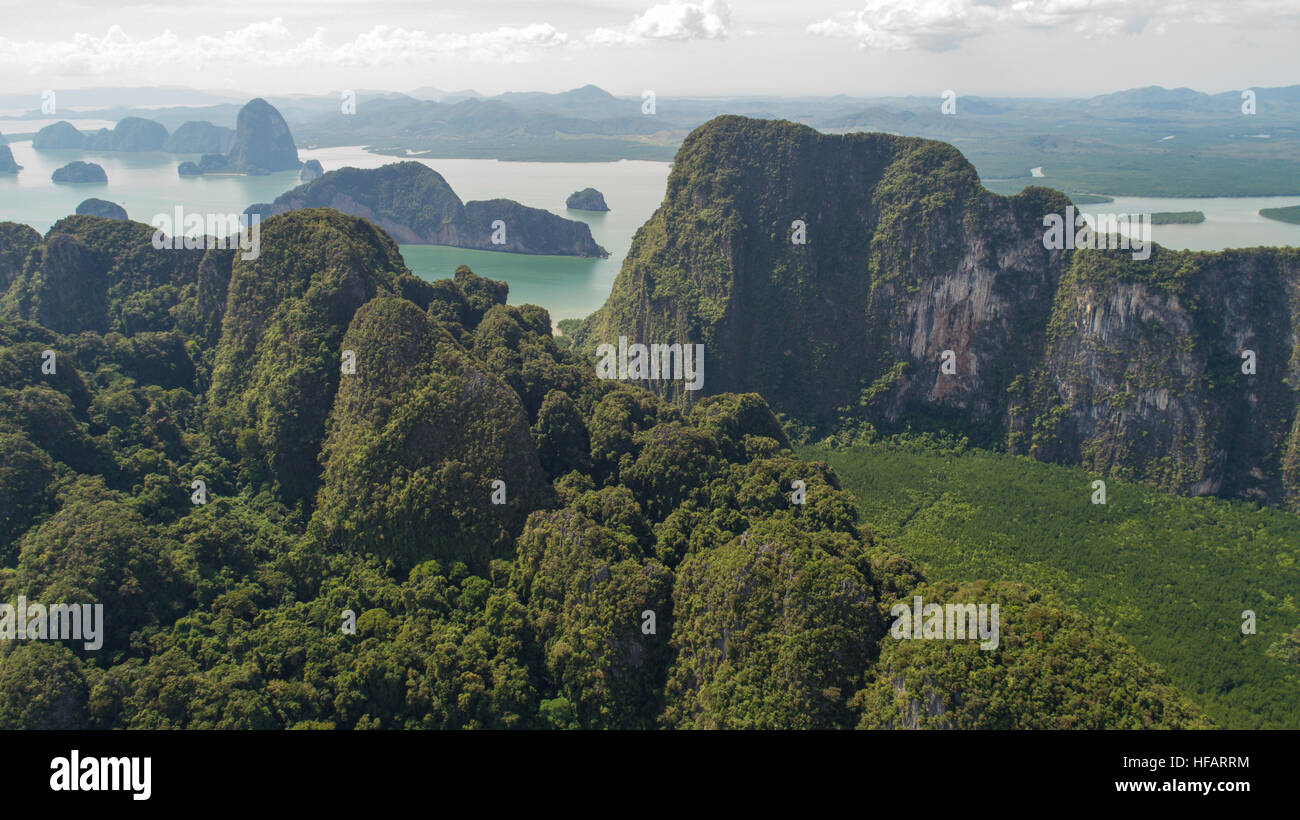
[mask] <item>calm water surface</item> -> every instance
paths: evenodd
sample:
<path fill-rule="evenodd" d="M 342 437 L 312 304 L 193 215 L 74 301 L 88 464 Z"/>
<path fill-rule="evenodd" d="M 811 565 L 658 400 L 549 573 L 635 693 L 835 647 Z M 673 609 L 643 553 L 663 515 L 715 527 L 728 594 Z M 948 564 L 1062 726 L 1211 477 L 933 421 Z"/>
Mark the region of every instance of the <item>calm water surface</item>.
<path fill-rule="evenodd" d="M 597 242 L 612 254 L 606 259 L 537 256 L 408 244 L 400 248 L 410 269 L 427 279 L 449 277 L 458 265 L 467 264 L 478 274 L 509 282 L 511 304 L 536 303 L 550 310 L 553 320 L 584 317 L 604 303 L 637 228 L 646 222 L 662 199 L 670 164 L 661 162 L 629 161 L 593 163 L 524 163 L 474 159 L 419 159 L 442 175 L 463 200 L 508 198 L 588 223 Z M 16 160 L 24 169 L 15 176 L 0 176 L 0 220 L 27 223 L 43 233 L 87 198 L 94 197 L 119 203 L 137 221 L 150 222 L 156 214 L 172 214 L 178 205 L 191 213 L 240 213 L 252 203 L 267 202 L 299 184 L 296 172 L 283 172 L 261 177 L 229 176 L 179 177 L 176 165 L 197 156 L 165 154 L 33 150 L 29 140 L 9 143 Z M 399 160 L 354 148 L 300 149 L 302 160 L 318 159 L 327 171 L 346 166 L 372 168 Z M 75 160 L 93 161 L 105 167 L 108 184 L 56 185 L 49 179 L 55 169 Z M 587 186 L 602 190 L 612 211 L 604 213 L 565 210 L 564 202 L 568 195 Z"/>
<path fill-rule="evenodd" d="M 511 254 L 423 245 L 404 245 L 401 249 L 409 268 L 426 279 L 448 277 L 460 263 L 468 265 L 479 274 L 509 282 L 511 304 L 535 303 L 549 309 L 554 320 L 584 317 L 604 303 L 635 233 L 661 203 L 670 164 L 661 162 L 540 163 L 471 159 L 417 159 L 441 174 L 463 200 L 508 198 L 588 223 L 595 238 L 611 255 L 605 260 Z M 269 201 L 298 184 L 297 172 L 282 172 L 262 177 L 226 176 L 179 178 L 175 166 L 193 156 L 163 154 L 33 150 L 29 139 L 9 144 L 23 171 L 14 176 L 0 176 L 0 221 L 25 222 L 43 232 L 87 198 L 96 197 L 120 203 L 134 220 L 150 222 L 155 214 L 171 214 L 177 206 L 199 213 L 239 213 L 250 204 Z M 1119 198 L 1115 202 L 1081 206 L 1086 213 L 1140 213 L 1199 210 L 1207 215 L 1202 224 L 1153 226 L 1154 241 L 1171 248 L 1198 250 L 1275 245 L 1300 246 L 1300 227 L 1261 218 L 1258 209 L 1300 204 L 1296 197 L 1207 198 Z M 327 171 L 347 166 L 373 168 L 399 160 L 366 152 L 362 146 L 299 150 L 302 160 L 318 159 Z M 54 170 L 78 158 L 104 166 L 109 182 L 103 185 L 56 185 L 49 179 Z M 565 210 L 564 201 L 570 192 L 592 186 L 603 192 L 612 210 L 604 214 Z M 76 122 L 85 130 L 99 123 Z"/>

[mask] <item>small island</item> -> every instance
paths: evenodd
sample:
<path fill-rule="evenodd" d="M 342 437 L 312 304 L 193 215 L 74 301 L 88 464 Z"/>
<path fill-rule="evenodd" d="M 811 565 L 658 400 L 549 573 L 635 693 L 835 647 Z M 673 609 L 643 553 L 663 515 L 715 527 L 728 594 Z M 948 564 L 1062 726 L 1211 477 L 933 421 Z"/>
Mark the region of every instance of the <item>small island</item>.
<path fill-rule="evenodd" d="M 60 121 L 40 129 L 33 139 L 32 147 L 38 150 L 83 150 L 125 152 L 141 152 L 164 151 L 169 137 L 167 130 L 163 125 L 155 121 L 129 115 L 118 122 L 113 129 L 102 128 L 93 133 L 84 134 L 67 121 Z"/>
<path fill-rule="evenodd" d="M 580 210 L 600 212 L 605 212 L 610 210 L 606 203 L 602 193 L 596 189 L 589 187 L 579 191 L 575 192 L 566 199 L 566 208 L 572 210 Z"/>
<path fill-rule="evenodd" d="M 78 205 L 75 212 L 78 215 L 88 215 L 111 219 L 128 220 L 127 211 L 119 204 L 96 198 L 88 198 Z"/>
<path fill-rule="evenodd" d="M 1193 211 L 1173 212 L 1157 212 L 1151 214 L 1151 224 L 1156 225 L 1185 224 L 1197 224 L 1205 222 L 1205 214 L 1197 209 Z"/>
<path fill-rule="evenodd" d="M 1259 210 L 1259 214 L 1265 218 L 1290 224 L 1300 224 L 1300 205 L 1275 208 L 1267 208 Z"/>
<path fill-rule="evenodd" d="M 97 183 L 102 184 L 107 182 L 107 175 L 103 168 L 96 163 L 90 163 L 79 161 L 74 161 L 54 171 L 51 178 L 54 183 L 65 183 L 78 184 Z"/>
<path fill-rule="evenodd" d="M 440 174 L 420 162 L 408 161 L 370 169 L 345 168 L 330 171 L 277 197 L 274 202 L 251 205 L 247 213 L 260 213 L 263 218 L 309 208 L 330 208 L 369 220 L 389 233 L 398 243 L 438 245 L 509 253 L 606 258 L 609 253 L 596 243 L 587 224 L 507 199 L 462 202 Z"/>

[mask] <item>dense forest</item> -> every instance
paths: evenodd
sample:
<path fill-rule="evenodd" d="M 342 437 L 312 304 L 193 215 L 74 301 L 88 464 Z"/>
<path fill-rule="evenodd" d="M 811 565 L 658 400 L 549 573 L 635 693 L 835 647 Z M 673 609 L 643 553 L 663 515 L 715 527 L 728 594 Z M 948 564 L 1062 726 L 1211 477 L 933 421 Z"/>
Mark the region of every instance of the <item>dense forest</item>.
<path fill-rule="evenodd" d="M 1106 504 L 1092 504 L 1096 475 L 1081 468 L 1042 464 L 1027 458 L 969 448 L 962 439 L 907 436 L 797 448 L 802 456 L 829 461 L 880 538 L 919 563 L 933 576 L 963 582 L 984 578 L 1023 583 L 1056 594 L 1125 637 L 1145 657 L 1156 662 L 1221 725 L 1236 728 L 1300 727 L 1300 600 L 1300 516 L 1243 502 L 1181 498 L 1122 480 L 1106 479 Z M 1243 611 L 1255 613 L 1254 632 L 1243 635 Z"/>
<path fill-rule="evenodd" d="M 154 250 L 148 225 L 82 215 L 64 219 L 46 235 L 7 223 L 0 232 L 0 600 L 103 604 L 103 646 L 92 651 L 79 641 L 0 640 L 0 728 L 1105 728 L 1208 727 L 1217 723 L 1090 607 L 1073 605 L 1047 584 L 932 576 L 899 549 L 896 517 L 872 506 L 867 517 L 827 463 L 800 458 L 763 397 L 723 392 L 682 408 L 628 384 L 597 379 L 589 361 L 557 343 L 545 309 L 508 304 L 508 287 L 460 267 L 451 278 L 426 283 L 408 272 L 392 238 L 367 221 L 320 208 L 273 216 L 262 225 L 260 257 L 246 261 L 230 250 Z M 999 604 L 1001 643 L 989 652 L 968 641 L 899 640 L 891 634 L 891 610 L 918 595 L 933 602 Z"/>

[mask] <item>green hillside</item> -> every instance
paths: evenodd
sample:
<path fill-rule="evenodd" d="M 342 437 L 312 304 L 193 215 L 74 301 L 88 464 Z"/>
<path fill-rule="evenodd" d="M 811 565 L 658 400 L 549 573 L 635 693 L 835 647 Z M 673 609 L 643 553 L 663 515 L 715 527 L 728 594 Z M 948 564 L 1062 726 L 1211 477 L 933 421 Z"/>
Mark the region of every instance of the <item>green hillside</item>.
<path fill-rule="evenodd" d="M 855 501 L 825 464 L 799 461 L 767 401 L 755 393 L 708 396 L 685 411 L 635 387 L 598 378 L 587 361 L 557 344 L 544 308 L 508 305 L 509 287 L 459 266 L 451 278 L 425 282 L 409 273 L 392 238 L 367 221 L 327 209 L 303 209 L 266 219 L 257 260 L 220 248 L 157 252 L 148 225 L 89 216 L 62 219 L 44 238 L 0 225 L 5 271 L 23 250 L 23 266 L 0 300 L 0 601 L 101 604 L 106 617 L 93 631 L 0 633 L 0 729 L 641 728 L 1207 728 L 1216 725 L 1121 635 L 1050 593 L 1006 582 L 958 585 L 934 582 L 862 527 Z M 896 604 L 919 596 L 936 606 L 990 606 L 995 647 L 932 632 L 908 642 L 890 628 Z"/>
<path fill-rule="evenodd" d="M 1225 727 L 1300 727 L 1300 667 L 1283 661 L 1284 651 L 1267 652 L 1300 622 L 1296 596 L 1300 589 L 1300 516 L 1223 500 L 1182 498 L 1108 478 L 1106 505 L 1092 504 L 1094 475 L 1082 469 L 1043 464 L 1013 456 L 897 440 L 842 449 L 799 447 L 801 457 L 828 461 L 885 543 L 927 566 L 931 578 L 961 582 L 978 578 L 1021 582 L 1053 592 L 1118 631 L 1148 659 L 1162 665 L 1178 687 Z M 1242 611 L 1250 608 L 1258 615 L 1257 635 L 1241 635 Z"/>

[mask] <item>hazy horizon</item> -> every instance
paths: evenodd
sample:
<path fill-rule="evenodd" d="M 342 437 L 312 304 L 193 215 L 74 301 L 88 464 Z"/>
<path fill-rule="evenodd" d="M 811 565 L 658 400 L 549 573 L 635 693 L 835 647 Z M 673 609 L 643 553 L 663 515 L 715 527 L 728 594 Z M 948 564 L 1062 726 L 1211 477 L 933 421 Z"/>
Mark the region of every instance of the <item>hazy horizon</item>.
<path fill-rule="evenodd" d="M 1031 101 L 1086 99 L 1112 94 L 1155 88 L 1171 91 L 1187 90 L 1212 96 L 1249 89 L 1291 88 L 1300 87 L 1300 78 L 1296 82 L 1279 84 L 1250 83 L 1223 89 L 1151 84 L 1107 88 L 1094 93 L 1069 95 L 1023 94 L 993 94 L 970 90 L 960 96 L 967 98 L 1008 99 Z M 489 93 L 476 88 L 441 88 L 434 86 L 348 89 L 360 95 L 395 94 L 407 95 L 431 89 L 444 92 L 454 103 L 470 97 L 462 96 L 472 92 L 485 99 L 507 94 L 530 93 L 560 94 L 594 86 L 620 99 L 640 100 L 642 92 L 617 93 L 595 81 L 567 87 L 554 89 L 523 85 Z M 174 85 L 120 85 L 97 84 L 81 86 L 55 86 L 58 92 L 139 91 L 181 92 L 224 98 L 206 102 L 184 103 L 193 107 L 231 103 L 241 104 L 258 95 L 253 92 L 227 88 Z M 938 98 L 941 93 L 853 94 L 838 92 L 802 94 L 751 92 L 662 95 L 667 98 L 710 100 L 777 99 L 833 99 L 839 97 L 854 99 L 892 99 L 905 100 Z M 312 98 L 333 96 L 345 89 L 341 87 L 321 90 L 289 90 L 265 93 L 259 96 L 283 98 Z M 32 95 L 32 109 L 40 108 L 40 91 L 29 89 L 14 91 L 0 88 L 0 97 Z M 143 109 L 151 107 L 166 108 L 181 104 L 165 102 L 132 106 Z M 94 106 L 75 105 L 63 107 L 77 109 L 98 108 Z"/>

